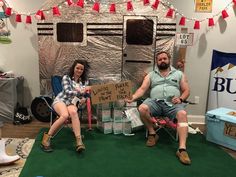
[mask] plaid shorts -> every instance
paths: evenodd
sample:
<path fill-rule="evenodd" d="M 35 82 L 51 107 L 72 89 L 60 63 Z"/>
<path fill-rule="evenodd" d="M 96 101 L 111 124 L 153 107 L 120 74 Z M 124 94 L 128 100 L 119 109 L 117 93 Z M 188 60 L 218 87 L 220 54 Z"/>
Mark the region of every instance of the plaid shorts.
<path fill-rule="evenodd" d="M 164 100 L 160 100 L 148 98 L 141 104 L 144 104 L 148 106 L 149 108 L 151 117 L 159 117 L 157 116 L 170 117 L 168 118 L 172 119 L 176 118 L 176 115 L 179 111 L 184 110 L 185 110 L 186 105 L 185 103 L 177 104 L 169 104 Z"/>

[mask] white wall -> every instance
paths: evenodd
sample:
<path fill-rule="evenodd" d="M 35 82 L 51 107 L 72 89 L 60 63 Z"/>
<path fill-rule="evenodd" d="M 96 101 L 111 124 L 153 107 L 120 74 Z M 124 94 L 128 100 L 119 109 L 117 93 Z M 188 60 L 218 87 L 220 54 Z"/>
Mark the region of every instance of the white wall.
<path fill-rule="evenodd" d="M 201 23 L 201 30 L 193 30 L 193 21 L 188 21 L 186 25 L 188 28 L 189 32 L 194 32 L 194 45 L 187 48 L 186 63 L 186 71 L 191 89 L 191 95 L 189 100 L 194 101 L 194 96 L 200 96 L 200 104 L 192 106 L 188 106 L 188 111 L 190 115 L 204 116 L 206 109 L 209 77 L 212 55 L 212 50 L 214 49 L 226 52 L 236 52 L 236 35 L 235 31 L 236 21 L 236 14 L 232 7 L 230 6 L 227 11 L 229 15 L 225 22 L 220 19 L 218 23 L 215 17 L 216 24 L 213 28 L 209 28 L 207 20 Z M 14 23 L 8 25 L 11 31 L 11 35 L 12 43 L 6 45 L 0 44 L 0 67 L 6 71 L 8 70 L 12 70 L 18 74 L 25 77 L 25 87 L 30 91 L 25 95 L 26 103 L 29 105 L 32 98 L 39 95 L 39 68 L 38 63 L 37 40 L 37 36 L 36 23 L 35 22 L 31 25 L 26 25 L 23 23 L 15 25 Z M 210 17 L 220 12 L 231 0 L 213 0 L 213 9 L 212 13 L 194 13 L 194 0 L 169 0 L 170 3 L 173 4 L 176 9 L 187 17 L 191 18 L 204 19 Z M 29 0 L 13 1 L 7 0 L 7 2 L 19 12 L 36 12 L 43 4 L 44 0 L 39 0 L 35 1 Z M 177 24 L 180 16 L 177 15 Z M 14 19 L 10 20 L 14 22 Z"/>
<path fill-rule="evenodd" d="M 33 23 L 28 25 L 22 22 L 16 24 L 14 15 L 7 20 L 8 27 L 11 33 L 10 38 L 13 42 L 10 44 L 0 44 L 0 70 L 7 71 L 12 70 L 17 75 L 24 76 L 24 105 L 29 106 L 32 100 L 35 96 L 39 96 L 39 71 L 37 41 L 37 35 L 36 22 L 34 16 L 32 16 Z M 39 0 L 35 1 L 29 0 L 13 1 L 7 0 L 6 2 L 16 11 L 20 13 L 26 13 L 36 12 L 43 4 L 44 0 Z M 25 16 L 22 16 L 22 20 L 25 21 Z"/>
<path fill-rule="evenodd" d="M 186 25 L 188 28 L 189 32 L 194 32 L 194 45 L 187 48 L 186 63 L 186 72 L 189 82 L 191 90 L 191 95 L 189 100 L 194 101 L 195 96 L 200 96 L 200 104 L 192 106 L 188 106 L 188 110 L 189 114 L 194 115 L 204 115 L 206 110 L 210 70 L 211 66 L 212 54 L 213 49 L 215 49 L 224 52 L 229 52 L 236 53 L 236 33 L 234 32 L 236 24 L 236 12 L 234 7 L 234 10 L 231 4 L 227 10 L 229 17 L 224 20 L 220 18 L 221 14 L 214 18 L 215 22 L 215 26 L 211 28 L 208 25 L 208 19 L 201 23 L 201 30 L 193 30 L 194 21 L 188 21 Z M 171 2 L 179 12 L 190 18 L 203 19 L 209 18 L 221 12 L 232 0 L 227 0 L 223 1 L 219 0 L 213 0 L 213 6 L 212 13 L 194 13 L 194 0 L 176 0 Z M 177 24 L 179 21 L 177 19 Z"/>

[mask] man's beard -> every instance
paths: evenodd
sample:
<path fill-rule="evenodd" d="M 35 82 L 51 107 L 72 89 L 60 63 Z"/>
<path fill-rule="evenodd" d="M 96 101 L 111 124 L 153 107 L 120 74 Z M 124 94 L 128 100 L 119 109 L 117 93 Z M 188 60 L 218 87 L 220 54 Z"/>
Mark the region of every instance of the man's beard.
<path fill-rule="evenodd" d="M 171 63 L 163 63 L 165 62 L 161 63 L 160 65 L 157 65 L 159 70 L 165 70 L 169 68 L 170 64 Z"/>

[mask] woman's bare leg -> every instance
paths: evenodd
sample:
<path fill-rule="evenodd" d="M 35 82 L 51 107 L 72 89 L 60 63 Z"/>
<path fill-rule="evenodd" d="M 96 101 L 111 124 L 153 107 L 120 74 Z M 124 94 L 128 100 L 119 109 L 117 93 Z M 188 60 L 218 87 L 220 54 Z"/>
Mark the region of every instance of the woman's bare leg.
<path fill-rule="evenodd" d="M 73 105 L 72 105 L 68 106 L 68 108 L 69 116 L 71 117 L 72 125 L 73 130 L 76 137 L 81 135 L 81 131 L 80 122 L 77 110 L 79 110 Z"/>
<path fill-rule="evenodd" d="M 53 136 L 58 129 L 62 126 L 69 117 L 68 109 L 65 103 L 61 102 L 59 102 L 54 105 L 54 109 L 57 113 L 59 116 L 59 118 L 53 123 L 48 132 L 48 135 Z"/>

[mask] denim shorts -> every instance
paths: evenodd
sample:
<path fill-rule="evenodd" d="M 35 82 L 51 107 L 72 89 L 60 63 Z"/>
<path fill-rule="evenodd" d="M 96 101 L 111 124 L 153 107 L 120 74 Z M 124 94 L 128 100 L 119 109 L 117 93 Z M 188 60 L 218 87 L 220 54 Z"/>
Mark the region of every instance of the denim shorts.
<path fill-rule="evenodd" d="M 52 105 L 52 107 L 55 107 L 53 106 L 59 102 L 63 102 L 66 106 L 70 106 L 68 105 L 72 104 L 71 101 L 63 99 L 61 99 L 57 97 L 56 97 L 53 102 Z"/>
<path fill-rule="evenodd" d="M 144 104 L 148 106 L 150 111 L 150 115 L 153 117 L 159 117 L 157 116 L 168 117 L 171 119 L 177 118 L 176 117 L 177 113 L 182 110 L 185 110 L 186 105 L 185 103 L 177 104 L 167 104 L 165 100 L 160 100 L 148 98 L 141 104 Z"/>

